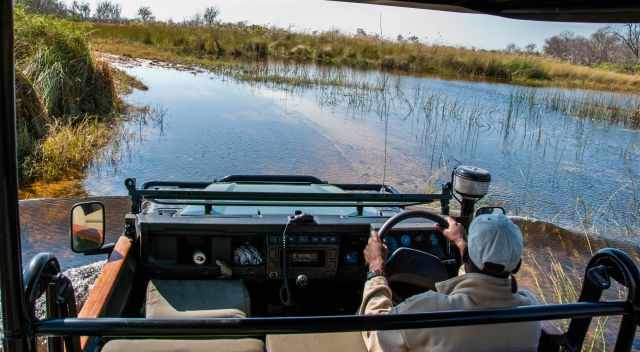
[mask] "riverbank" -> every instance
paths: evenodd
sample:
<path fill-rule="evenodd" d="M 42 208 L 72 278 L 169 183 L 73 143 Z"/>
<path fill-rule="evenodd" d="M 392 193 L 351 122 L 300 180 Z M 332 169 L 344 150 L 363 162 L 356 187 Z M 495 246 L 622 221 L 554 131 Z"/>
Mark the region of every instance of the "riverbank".
<path fill-rule="evenodd" d="M 120 55 L 187 64 L 197 63 L 211 69 L 228 68 L 242 63 L 275 60 L 291 63 L 315 64 L 379 70 L 416 75 L 434 75 L 446 78 L 499 81 L 505 83 L 540 86 L 578 88 L 636 93 L 640 91 L 640 76 L 620 73 L 585 66 L 575 65 L 538 55 L 520 54 L 423 44 L 419 42 L 382 40 L 374 35 L 349 35 L 337 32 L 302 33 L 266 26 L 221 23 L 208 27 L 158 23 L 147 23 L 107 24 L 92 24 L 93 31 L 90 39 L 99 50 Z"/>
<path fill-rule="evenodd" d="M 131 91 L 132 87 L 144 89 L 144 85 L 121 71 L 113 69 L 109 63 L 95 56 L 92 48 L 88 43 L 88 25 L 29 13 L 17 6 L 15 17 L 16 59 L 17 68 L 16 81 L 19 180 L 21 185 L 20 197 L 60 195 L 60 189 L 69 190 L 74 182 L 82 177 L 82 172 L 92 162 L 99 151 L 110 142 L 118 120 L 127 114 L 127 107 L 120 98 Z"/>

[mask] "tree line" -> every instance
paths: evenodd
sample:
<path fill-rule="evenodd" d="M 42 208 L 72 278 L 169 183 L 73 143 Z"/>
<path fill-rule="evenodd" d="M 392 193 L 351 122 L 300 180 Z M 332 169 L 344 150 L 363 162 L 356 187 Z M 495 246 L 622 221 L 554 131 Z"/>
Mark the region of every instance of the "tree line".
<path fill-rule="evenodd" d="M 68 6 L 61 1 L 57 0 L 18 0 L 17 3 L 34 12 L 51 15 L 100 22 L 108 22 L 113 23 L 128 22 L 132 20 L 123 17 L 120 4 L 107 0 L 101 1 L 97 3 L 95 9 L 92 9 L 89 2 L 75 0 Z M 196 13 L 193 17 L 182 22 L 186 25 L 212 25 L 217 23 L 220 12 L 218 8 L 214 6 L 210 6 L 200 13 Z M 133 20 L 144 22 L 154 22 L 156 19 L 150 6 L 141 6 L 137 11 L 137 16 Z"/>
<path fill-rule="evenodd" d="M 514 44 L 509 44 L 504 51 L 511 53 L 541 54 L 575 64 L 590 66 L 598 66 L 631 72 L 640 71 L 640 24 L 630 23 L 600 28 L 589 36 L 584 36 L 568 31 L 550 37 L 545 40 L 542 51 L 538 51 L 535 44 L 530 44 L 521 49 Z"/>
<path fill-rule="evenodd" d="M 631 23 L 601 28 L 589 36 L 583 36 L 567 31 L 546 39 L 540 51 L 535 44 L 529 44 L 521 48 L 514 44 L 509 44 L 503 51 L 514 54 L 543 55 L 555 58 L 575 64 L 601 67 L 630 72 L 640 71 L 640 24 Z M 114 23 L 134 21 L 151 22 L 156 20 L 151 7 L 145 6 L 138 8 L 136 19 L 127 19 L 122 17 L 122 8 L 118 3 L 108 0 L 99 1 L 93 10 L 88 2 L 75 0 L 68 6 L 59 0 L 18 0 L 18 3 L 35 12 L 100 22 L 110 22 Z M 211 26 L 218 23 L 220 12 L 216 6 L 209 6 L 202 12 L 197 13 L 190 18 L 183 20 L 180 24 L 198 26 Z M 401 42 L 419 42 L 418 37 L 414 35 L 405 37 L 398 35 L 397 40 Z M 367 35 L 363 29 L 358 29 L 356 35 Z"/>

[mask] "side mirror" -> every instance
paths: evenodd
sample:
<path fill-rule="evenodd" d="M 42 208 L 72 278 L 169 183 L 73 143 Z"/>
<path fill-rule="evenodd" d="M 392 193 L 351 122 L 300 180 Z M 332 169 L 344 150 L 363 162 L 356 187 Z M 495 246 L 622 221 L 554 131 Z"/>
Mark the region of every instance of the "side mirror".
<path fill-rule="evenodd" d="M 93 201 L 75 204 L 72 208 L 71 213 L 71 226 L 70 231 L 72 252 L 90 254 L 101 249 L 105 240 L 105 209 L 102 203 Z"/>

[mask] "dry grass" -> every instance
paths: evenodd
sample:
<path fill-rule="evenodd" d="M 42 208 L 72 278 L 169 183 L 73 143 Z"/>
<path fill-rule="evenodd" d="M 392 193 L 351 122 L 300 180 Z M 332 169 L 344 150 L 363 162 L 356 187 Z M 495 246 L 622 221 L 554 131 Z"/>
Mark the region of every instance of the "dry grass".
<path fill-rule="evenodd" d="M 326 65 L 338 65 L 370 69 L 380 69 L 417 74 L 431 74 L 469 79 L 484 79 L 530 85 L 576 87 L 580 88 L 637 92 L 640 88 L 640 77 L 593 68 L 575 65 L 535 55 L 511 54 L 408 42 L 398 42 L 380 39 L 373 36 L 356 36 L 343 34 L 335 31 L 315 33 L 300 33 L 277 28 L 236 24 L 222 24 L 209 28 L 156 23 L 148 24 L 95 24 L 92 38 L 102 49 L 112 53 L 123 54 L 127 52 L 133 57 L 158 58 L 173 62 L 188 60 L 201 60 L 225 64 L 240 61 L 260 61 L 270 59 L 299 63 L 314 63 Z M 123 43 L 131 46 L 126 51 L 119 47 Z"/>
<path fill-rule="evenodd" d="M 561 304 L 574 303 L 578 301 L 581 286 L 579 273 L 573 272 L 568 272 L 562 264 L 553 253 L 549 253 L 549 261 L 543 267 L 532 254 L 529 258 L 534 267 L 531 271 L 535 273 L 532 277 L 537 288 L 537 295 L 542 304 Z M 594 352 L 606 351 L 607 347 L 608 317 L 599 317 L 592 320 L 591 329 L 588 333 L 583 345 L 583 351 Z M 564 320 L 558 322 L 565 332 L 568 327 L 568 321 Z"/>
<path fill-rule="evenodd" d="M 30 175 L 35 179 L 46 181 L 53 181 L 78 178 L 82 172 L 92 161 L 97 151 L 107 145 L 111 138 L 113 130 L 109 124 L 96 118 L 87 118 L 76 122 L 68 122 L 54 121 L 49 126 L 47 136 L 42 140 L 37 148 L 33 158 L 32 167 L 29 171 Z"/>

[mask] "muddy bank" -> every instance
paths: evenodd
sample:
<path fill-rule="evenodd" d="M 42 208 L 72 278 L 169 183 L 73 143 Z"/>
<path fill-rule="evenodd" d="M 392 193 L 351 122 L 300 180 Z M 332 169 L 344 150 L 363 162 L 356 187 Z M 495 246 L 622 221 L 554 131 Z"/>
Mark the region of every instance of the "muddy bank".
<path fill-rule="evenodd" d="M 105 206 L 106 212 L 106 234 L 105 243 L 114 242 L 121 233 L 124 226 L 124 216 L 130 209 L 130 201 L 128 197 L 90 197 L 88 198 L 33 199 L 19 201 L 19 207 L 21 228 L 22 254 L 23 266 L 27 266 L 32 257 L 41 252 L 50 252 L 57 257 L 63 270 L 84 265 L 104 259 L 104 255 L 88 256 L 73 253 L 70 248 L 69 228 L 70 224 L 70 209 L 76 202 L 93 200 L 102 202 Z"/>

